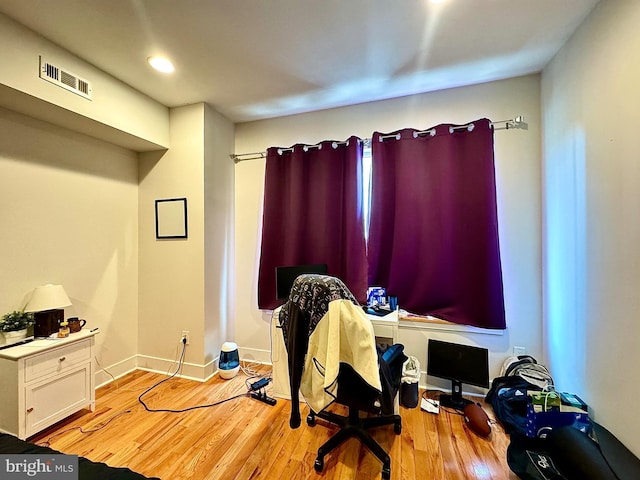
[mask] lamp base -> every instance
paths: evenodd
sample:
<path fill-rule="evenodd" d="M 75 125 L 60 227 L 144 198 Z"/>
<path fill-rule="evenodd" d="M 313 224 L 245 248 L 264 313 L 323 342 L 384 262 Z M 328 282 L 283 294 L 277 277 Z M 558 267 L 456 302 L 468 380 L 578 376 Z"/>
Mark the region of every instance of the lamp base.
<path fill-rule="evenodd" d="M 34 337 L 46 338 L 59 331 L 59 325 L 64 319 L 64 309 L 55 309 L 39 312 L 35 312 L 34 315 L 35 322 L 34 329 Z"/>

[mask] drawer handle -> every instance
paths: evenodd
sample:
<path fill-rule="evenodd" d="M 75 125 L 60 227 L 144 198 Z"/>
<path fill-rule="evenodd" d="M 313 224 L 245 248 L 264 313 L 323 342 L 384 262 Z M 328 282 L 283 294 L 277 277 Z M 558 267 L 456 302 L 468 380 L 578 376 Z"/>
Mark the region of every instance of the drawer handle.
<path fill-rule="evenodd" d="M 32 407 L 28 409 L 27 408 L 27 413 L 29 413 L 33 412 L 34 408 Z"/>
<path fill-rule="evenodd" d="M 66 360 L 66 357 L 64 356 L 62 357 L 61 358 L 60 356 L 59 361 L 62 362 Z"/>

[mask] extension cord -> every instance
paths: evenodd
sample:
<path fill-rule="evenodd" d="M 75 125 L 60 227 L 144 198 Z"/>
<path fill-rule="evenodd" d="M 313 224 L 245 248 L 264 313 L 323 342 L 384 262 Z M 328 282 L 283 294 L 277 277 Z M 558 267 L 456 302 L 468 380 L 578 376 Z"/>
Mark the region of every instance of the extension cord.
<path fill-rule="evenodd" d="M 253 392 L 252 394 L 251 392 L 251 397 L 258 400 L 263 402 L 269 405 L 274 406 L 277 402 L 275 398 L 270 397 L 266 395 L 266 393 L 257 392 Z"/>

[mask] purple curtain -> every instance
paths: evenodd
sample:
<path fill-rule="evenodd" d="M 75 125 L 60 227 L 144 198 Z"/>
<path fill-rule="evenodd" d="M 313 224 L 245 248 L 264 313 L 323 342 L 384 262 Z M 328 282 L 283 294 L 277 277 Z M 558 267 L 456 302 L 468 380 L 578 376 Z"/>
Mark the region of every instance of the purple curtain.
<path fill-rule="evenodd" d="M 352 137 L 346 142 L 323 141 L 319 148 L 314 146 L 305 147 L 299 144 L 287 149 L 268 148 L 266 161 L 262 240 L 258 284 L 258 306 L 262 309 L 272 309 L 282 303 L 276 300 L 275 267 L 308 264 L 326 264 L 328 274 L 340 278 L 361 303 L 366 300 L 367 278 L 366 249 L 362 213 L 362 141 L 356 137 Z"/>
<path fill-rule="evenodd" d="M 439 125 L 433 129 L 436 135 L 420 134 L 412 128 L 394 132 L 400 139 L 375 132 L 372 140 L 372 172 L 371 217 L 368 247 L 369 285 L 386 287 L 389 295 L 397 295 L 399 307 L 414 313 L 434 316 L 453 322 L 487 328 L 505 329 L 505 319 L 502 277 L 499 250 L 492 128 L 488 119 L 474 121 L 472 130 L 459 128 L 449 131 L 454 125 Z"/>

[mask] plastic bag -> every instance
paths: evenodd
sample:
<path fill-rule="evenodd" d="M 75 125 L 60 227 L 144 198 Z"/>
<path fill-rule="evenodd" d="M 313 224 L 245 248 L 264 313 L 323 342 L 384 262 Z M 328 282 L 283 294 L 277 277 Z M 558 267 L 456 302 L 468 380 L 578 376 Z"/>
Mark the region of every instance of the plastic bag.
<path fill-rule="evenodd" d="M 420 376 L 420 364 L 417 358 L 413 356 L 408 356 L 407 360 L 403 363 L 402 372 L 402 377 L 401 381 L 404 383 L 418 383 Z"/>
<path fill-rule="evenodd" d="M 420 365 L 417 358 L 409 355 L 407 359 L 403 364 L 400 392 L 400 403 L 406 408 L 415 408 L 418 403 L 418 384 L 420 376 Z"/>

